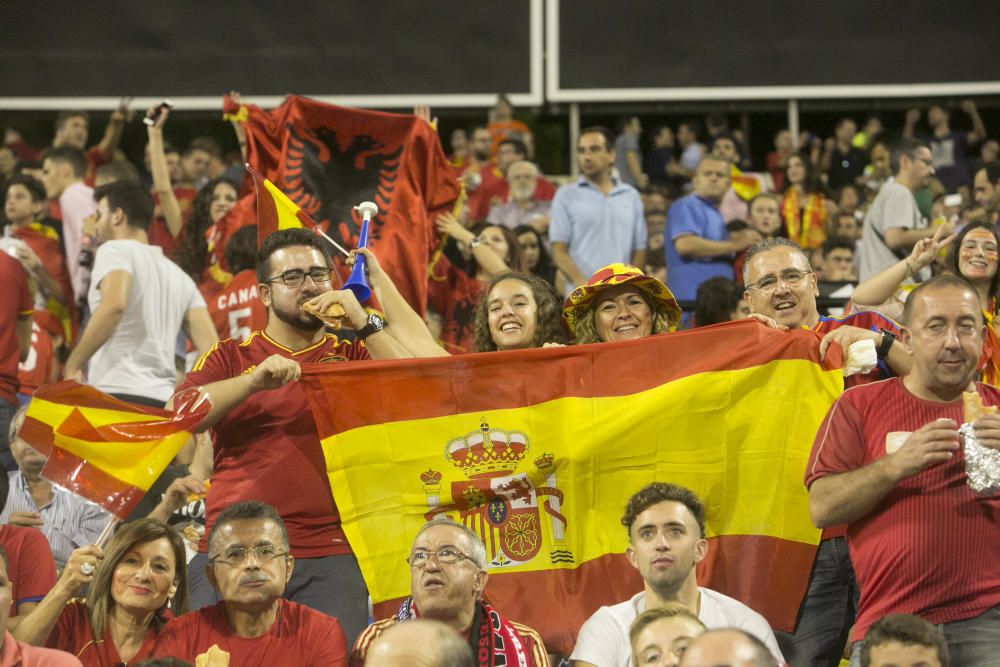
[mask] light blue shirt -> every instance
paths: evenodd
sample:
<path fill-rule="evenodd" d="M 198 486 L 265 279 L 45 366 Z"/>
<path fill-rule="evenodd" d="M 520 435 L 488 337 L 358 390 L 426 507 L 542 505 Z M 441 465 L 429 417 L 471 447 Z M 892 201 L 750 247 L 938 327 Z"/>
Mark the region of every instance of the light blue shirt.
<path fill-rule="evenodd" d="M 606 196 L 583 176 L 577 182 L 559 187 L 552 203 L 549 241 L 567 243 L 570 255 L 580 272 L 587 278 L 604 266 L 613 263 L 630 263 L 634 252 L 647 248 L 647 233 L 641 199 L 636 189 L 617 180 Z M 567 285 L 566 296 L 577 286 Z"/>
<path fill-rule="evenodd" d="M 676 200 L 668 210 L 664 247 L 668 281 L 668 287 L 677 299 L 683 301 L 692 301 L 696 298 L 698 286 L 707 279 L 717 276 L 733 277 L 731 255 L 703 258 L 682 256 L 675 250 L 674 241 L 683 235 L 692 235 L 715 241 L 723 241 L 729 238 L 726 224 L 716 205 L 694 194 Z"/>

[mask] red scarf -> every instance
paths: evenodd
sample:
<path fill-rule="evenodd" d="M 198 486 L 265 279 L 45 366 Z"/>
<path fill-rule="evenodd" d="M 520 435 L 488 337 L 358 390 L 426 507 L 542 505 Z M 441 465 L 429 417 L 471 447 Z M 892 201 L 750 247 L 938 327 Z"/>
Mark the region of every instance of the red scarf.
<path fill-rule="evenodd" d="M 796 242 L 803 249 L 819 248 L 826 239 L 825 227 L 827 214 L 824 197 L 818 193 L 809 194 L 805 203 L 804 210 L 800 210 L 797 192 L 794 187 L 789 187 L 784 196 L 782 203 L 782 211 L 788 238 Z"/>
<path fill-rule="evenodd" d="M 510 667 L 529 667 L 528 652 L 523 641 L 511 623 L 503 617 L 490 605 L 480 598 L 476 603 L 476 607 L 468 638 L 478 667 L 491 667 L 502 665 Z M 408 597 L 401 605 L 396 615 L 397 622 L 418 618 L 419 614 L 413 602 L 412 597 Z"/>

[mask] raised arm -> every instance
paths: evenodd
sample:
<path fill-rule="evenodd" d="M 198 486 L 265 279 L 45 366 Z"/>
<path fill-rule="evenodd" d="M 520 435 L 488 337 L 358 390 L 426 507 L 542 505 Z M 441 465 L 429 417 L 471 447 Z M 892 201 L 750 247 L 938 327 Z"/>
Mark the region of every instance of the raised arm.
<path fill-rule="evenodd" d="M 439 345 L 424 321 L 403 297 L 389 276 L 382 268 L 375 254 L 367 247 L 352 252 L 352 256 L 356 253 L 363 254 L 366 258 L 370 283 L 386 315 L 387 323 L 386 331 L 416 357 L 450 356 L 448 352 Z"/>
<path fill-rule="evenodd" d="M 125 123 L 132 118 L 133 112 L 130 106 L 132 97 L 124 97 L 120 99 L 119 106 L 112 113 L 104 134 L 98 145 L 98 149 L 102 156 L 107 160 L 112 160 L 120 142 L 122 136 Z"/>
<path fill-rule="evenodd" d="M 44 644 L 50 634 L 63 610 L 70 599 L 78 595 L 82 587 L 90 583 L 94 576 L 94 570 L 90 569 L 90 574 L 83 574 L 82 567 L 86 563 L 93 567 L 105 556 L 101 549 L 93 544 L 73 550 L 57 583 L 29 614 L 18 617 L 16 625 L 8 629 L 18 641 L 37 646 Z"/>
<path fill-rule="evenodd" d="M 169 115 L 169 107 L 152 107 L 147 113 L 147 117 L 154 119 L 154 124 L 147 127 L 150 156 L 150 164 L 153 180 L 153 190 L 157 197 L 170 234 L 175 238 L 181 234 L 183 222 L 180 206 L 173 189 L 169 174 L 165 153 L 163 137 L 163 127 Z"/>
<path fill-rule="evenodd" d="M 875 306 L 889 300 L 896 292 L 907 277 L 918 273 L 927 266 L 931 265 L 940 251 L 954 240 L 954 234 L 942 238 L 946 229 L 942 226 L 937 226 L 933 237 L 921 239 L 915 243 L 909 256 L 859 284 L 852 294 L 852 299 L 856 305 Z"/>
<path fill-rule="evenodd" d="M 510 269 L 502 258 L 488 246 L 482 243 L 474 243 L 477 239 L 476 235 L 462 225 L 455 216 L 449 213 L 444 213 L 439 216 L 436 222 L 437 229 L 469 247 L 479 267 L 491 277 L 498 274 L 510 271 Z"/>
<path fill-rule="evenodd" d="M 969 117 L 973 126 L 973 130 L 967 134 L 967 143 L 974 145 L 984 140 L 988 137 L 988 133 L 984 123 L 973 100 L 969 99 L 961 102 L 961 108 Z"/>

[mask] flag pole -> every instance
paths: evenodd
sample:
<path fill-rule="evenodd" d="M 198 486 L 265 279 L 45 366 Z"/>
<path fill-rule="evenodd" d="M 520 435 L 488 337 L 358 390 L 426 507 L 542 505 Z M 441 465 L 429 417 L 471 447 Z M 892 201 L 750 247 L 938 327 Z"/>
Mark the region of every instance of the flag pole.
<path fill-rule="evenodd" d="M 95 541 L 95 544 L 102 549 L 111 538 L 117 525 L 121 522 L 121 518 L 116 516 L 112 515 L 102 531 Z"/>

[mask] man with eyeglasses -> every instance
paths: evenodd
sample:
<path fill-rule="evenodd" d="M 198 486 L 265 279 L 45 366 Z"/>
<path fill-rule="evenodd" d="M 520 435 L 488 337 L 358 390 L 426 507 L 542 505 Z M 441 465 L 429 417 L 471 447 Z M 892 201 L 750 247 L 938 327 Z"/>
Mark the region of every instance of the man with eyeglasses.
<path fill-rule="evenodd" d="M 897 339 L 900 329 L 895 322 L 875 312 L 861 311 L 842 317 L 821 317 L 816 305 L 817 284 L 808 259 L 799 246 L 789 239 L 774 238 L 758 242 L 749 248 L 744 269 L 745 297 L 753 316 L 774 327 L 788 330 L 809 329 L 824 336 L 819 345 L 820 355 L 824 357 L 831 345 L 837 344 L 845 355 L 852 344 L 867 339 L 875 345 L 878 364 L 869 373 L 858 373 L 845 378 L 846 387 L 865 384 L 908 372 L 911 360 Z M 799 612 L 799 618 L 794 633 L 777 632 L 783 652 L 792 664 L 837 665 L 853 619 L 858 592 L 846 544 L 846 525 L 825 528 L 815 559 L 808 590 Z"/>
<path fill-rule="evenodd" d="M 347 662 L 346 640 L 338 620 L 281 597 L 293 573 L 296 559 L 290 554 L 285 524 L 274 507 L 259 501 L 245 501 L 230 506 L 219 515 L 209 535 L 209 558 L 206 570 L 212 586 L 218 590 L 222 601 L 216 605 L 188 613 L 170 622 L 158 639 L 155 655 L 176 657 L 194 664 L 197 656 L 208 653 L 212 647 L 228 654 L 228 665 L 248 665 L 345 666 Z"/>
<path fill-rule="evenodd" d="M 881 187 L 865 217 L 859 251 L 860 257 L 860 279 L 863 281 L 904 259 L 909 254 L 916 242 L 933 236 L 938 229 L 929 225 L 917 206 L 914 193 L 928 186 L 935 172 L 931 151 L 927 143 L 916 139 L 904 138 L 892 146 L 890 153 L 890 166 L 894 176 Z M 924 281 L 931 276 L 928 268 L 914 277 Z M 946 222 L 945 237 L 951 233 L 951 223 Z"/>
<path fill-rule="evenodd" d="M 214 444 L 214 466 L 206 502 L 206 527 L 210 530 L 222 509 L 241 500 L 260 499 L 275 507 L 287 524 L 291 552 L 298 562 L 284 596 L 339 618 L 350 640 L 367 624 L 367 590 L 341 525 L 328 480 L 319 438 L 304 392 L 297 382 L 301 363 L 324 363 L 404 356 L 379 316 L 367 314 L 351 292 L 331 288 L 330 255 L 316 234 L 302 228 L 275 232 L 265 239 L 257 257 L 258 293 L 268 311 L 267 326 L 241 342 L 230 340 L 220 342 L 197 362 L 178 391 L 197 386 L 212 399 L 212 409 L 198 430 L 212 429 Z M 219 600 L 203 573 L 208 545 L 203 539 L 191 564 L 190 590 L 191 606 L 196 609 Z M 323 322 L 302 310 L 307 304 L 324 313 L 333 304 L 344 308 L 344 324 L 356 331 L 354 340 L 346 340 L 326 331 Z"/>
<path fill-rule="evenodd" d="M 437 620 L 454 629 L 468 641 L 478 666 L 523 665 L 530 667 L 548 667 L 549 663 L 543 642 L 535 630 L 504 617 L 481 596 L 488 578 L 486 548 L 474 530 L 441 515 L 420 528 L 414 540 L 407 560 L 411 571 L 411 596 L 404 601 L 394 617 L 375 622 L 358 637 L 351 655 L 351 666 L 358 667 L 364 664 L 369 650 L 377 639 L 394 625 L 418 618 Z"/>

